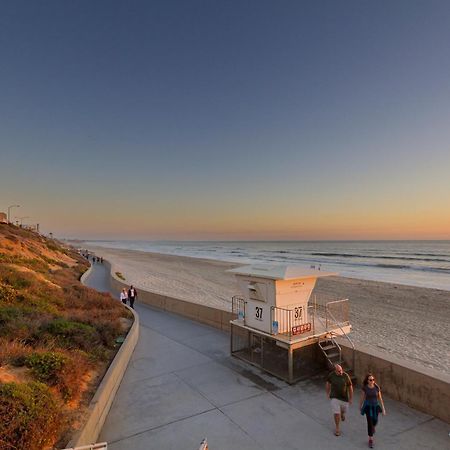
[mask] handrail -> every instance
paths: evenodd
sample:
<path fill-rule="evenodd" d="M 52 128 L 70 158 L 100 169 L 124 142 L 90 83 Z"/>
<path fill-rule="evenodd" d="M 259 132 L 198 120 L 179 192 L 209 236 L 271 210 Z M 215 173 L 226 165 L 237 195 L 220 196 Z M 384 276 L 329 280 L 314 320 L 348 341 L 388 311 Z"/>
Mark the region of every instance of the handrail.
<path fill-rule="evenodd" d="M 340 303 L 348 301 L 348 297 L 347 299 L 342 299 L 334 301 L 327 302 L 326 305 L 327 306 L 331 304 Z"/>
<path fill-rule="evenodd" d="M 293 331 L 294 328 L 305 326 L 305 330 L 298 333 L 309 332 L 315 333 L 314 309 L 312 305 L 305 306 L 301 305 L 297 306 L 292 306 L 289 308 L 275 306 L 271 306 L 270 312 L 271 334 L 282 334 L 291 339 L 293 335 L 298 334 Z M 276 324 L 276 331 L 274 331 L 274 324 Z"/>
<path fill-rule="evenodd" d="M 246 303 L 245 299 L 239 296 L 236 295 L 232 297 L 232 314 L 236 315 L 236 318 L 240 320 L 245 319 L 246 310 Z"/>
<path fill-rule="evenodd" d="M 338 348 L 339 352 L 339 364 L 342 364 L 342 349 L 340 345 L 336 341 L 333 337 L 332 333 L 331 335 L 331 340 L 336 347 Z"/>
<path fill-rule="evenodd" d="M 335 322 L 335 323 L 340 329 L 343 334 L 351 344 L 353 352 L 352 353 L 352 365 L 353 371 L 355 368 L 355 346 L 353 342 L 349 337 L 340 324 L 328 308 L 328 303 L 327 305 L 327 309 L 326 313 L 330 315 L 331 317 Z M 336 303 L 334 302 L 329 302 L 332 303 Z M 337 342 L 336 345 L 338 345 Z"/>

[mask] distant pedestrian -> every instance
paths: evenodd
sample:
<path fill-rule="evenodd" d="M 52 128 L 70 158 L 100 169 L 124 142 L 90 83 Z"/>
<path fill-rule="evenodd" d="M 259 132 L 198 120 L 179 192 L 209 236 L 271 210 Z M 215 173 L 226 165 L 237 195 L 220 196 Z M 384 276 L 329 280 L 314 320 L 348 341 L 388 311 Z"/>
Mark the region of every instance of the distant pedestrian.
<path fill-rule="evenodd" d="M 361 415 L 366 415 L 367 425 L 369 440 L 368 442 L 369 448 L 373 448 L 374 444 L 374 439 L 375 429 L 378 422 L 378 415 L 381 411 L 383 417 L 386 413 L 380 387 L 376 384 L 374 375 L 372 373 L 368 373 L 364 379 L 360 399 L 360 407 Z"/>
<path fill-rule="evenodd" d="M 103 263 L 103 257 L 100 257 L 100 261 L 102 265 Z"/>
<path fill-rule="evenodd" d="M 126 288 L 123 288 L 121 292 L 120 293 L 120 300 L 121 300 L 123 304 L 127 304 L 128 294 Z"/>
<path fill-rule="evenodd" d="M 134 308 L 134 304 L 135 300 L 137 297 L 137 292 L 135 288 L 131 285 L 129 290 L 128 291 L 128 299 L 130 303 L 131 308 L 135 309 Z"/>
<path fill-rule="evenodd" d="M 353 388 L 351 380 L 349 376 L 338 363 L 335 366 L 335 370 L 329 374 L 326 384 L 326 393 L 331 402 L 331 407 L 334 418 L 335 426 L 335 435 L 340 437 L 340 422 L 346 420 L 346 414 L 348 410 L 348 406 L 352 404 L 353 396 Z"/>

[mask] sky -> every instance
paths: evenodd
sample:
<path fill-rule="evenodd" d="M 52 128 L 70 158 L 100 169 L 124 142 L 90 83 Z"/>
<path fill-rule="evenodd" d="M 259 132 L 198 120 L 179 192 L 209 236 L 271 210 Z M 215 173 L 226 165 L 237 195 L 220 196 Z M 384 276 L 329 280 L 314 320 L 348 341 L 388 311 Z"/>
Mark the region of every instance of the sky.
<path fill-rule="evenodd" d="M 211 240 L 266 239 L 450 239 L 450 1 L 364 1 L 167 0 L 161 1 L 17 1 L 0 2 L 0 212 L 12 204 L 11 217 L 29 224 L 39 223 L 42 231 L 66 238 Z"/>

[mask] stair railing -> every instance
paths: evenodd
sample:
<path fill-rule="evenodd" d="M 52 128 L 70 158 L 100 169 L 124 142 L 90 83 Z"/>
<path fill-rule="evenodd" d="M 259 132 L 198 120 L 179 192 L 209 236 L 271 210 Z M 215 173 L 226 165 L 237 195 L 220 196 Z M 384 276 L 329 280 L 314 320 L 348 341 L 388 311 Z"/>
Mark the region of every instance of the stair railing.
<path fill-rule="evenodd" d="M 327 303 L 326 308 L 326 313 L 328 318 L 328 314 L 334 322 L 334 324 L 338 326 L 341 331 L 343 336 L 348 340 L 352 348 L 352 366 L 353 372 L 355 369 L 355 346 L 353 342 L 345 331 L 341 325 L 334 316 L 329 309 Z M 328 321 L 327 319 L 327 323 L 328 325 Z M 336 345 L 338 345 L 337 342 Z"/>

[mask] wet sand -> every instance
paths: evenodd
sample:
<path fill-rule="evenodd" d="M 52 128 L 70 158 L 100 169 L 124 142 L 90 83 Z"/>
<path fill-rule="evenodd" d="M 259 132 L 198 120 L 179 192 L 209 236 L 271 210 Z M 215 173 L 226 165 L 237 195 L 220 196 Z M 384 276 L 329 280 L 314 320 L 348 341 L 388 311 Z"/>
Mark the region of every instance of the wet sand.
<path fill-rule="evenodd" d="M 447 372 L 450 368 L 450 292 L 440 290 L 340 277 L 320 278 L 314 291 L 318 297 L 335 299 L 347 297 L 350 301 L 350 320 L 353 328 L 351 337 L 354 342 L 364 344 L 425 367 Z M 234 276 L 225 271 L 239 265 L 225 262 L 127 250 L 109 249 L 84 245 L 88 248 L 112 263 L 114 272 L 120 272 L 125 278 L 127 283 L 132 284 L 141 289 L 229 311 L 231 307 L 231 296 L 240 294 Z"/>

